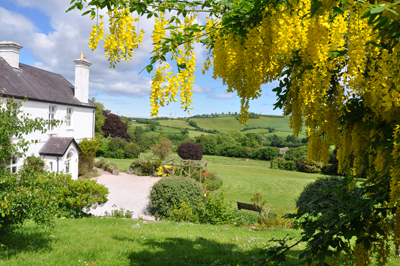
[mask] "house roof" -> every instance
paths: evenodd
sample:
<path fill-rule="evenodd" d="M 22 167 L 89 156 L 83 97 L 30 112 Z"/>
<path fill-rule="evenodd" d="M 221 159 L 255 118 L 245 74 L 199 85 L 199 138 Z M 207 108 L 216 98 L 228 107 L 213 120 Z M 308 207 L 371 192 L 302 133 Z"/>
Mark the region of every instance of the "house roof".
<path fill-rule="evenodd" d="M 59 156 L 64 156 L 64 155 L 72 143 L 73 144 L 74 144 L 79 154 L 82 154 L 82 151 L 79 146 L 74 139 L 75 138 L 69 137 L 50 137 L 43 147 L 41 149 L 39 152 L 40 155 Z"/>
<path fill-rule="evenodd" d="M 27 95 L 28 100 L 45 101 L 43 102 L 55 103 L 92 108 L 98 107 L 91 101 L 87 103 L 81 103 L 74 95 L 74 86 L 62 76 L 45 70 L 40 69 L 20 63 L 18 69 L 13 68 L 0 56 L 0 95 L 4 97 L 25 98 Z"/>

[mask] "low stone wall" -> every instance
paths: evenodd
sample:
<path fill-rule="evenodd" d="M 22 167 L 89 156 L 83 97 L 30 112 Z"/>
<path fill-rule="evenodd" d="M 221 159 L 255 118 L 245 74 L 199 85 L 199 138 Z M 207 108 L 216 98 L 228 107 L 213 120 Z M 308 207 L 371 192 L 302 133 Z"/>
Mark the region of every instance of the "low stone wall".
<path fill-rule="evenodd" d="M 108 173 L 109 172 L 113 175 L 118 175 L 119 173 L 119 169 L 115 169 L 108 167 L 105 169 Z"/>

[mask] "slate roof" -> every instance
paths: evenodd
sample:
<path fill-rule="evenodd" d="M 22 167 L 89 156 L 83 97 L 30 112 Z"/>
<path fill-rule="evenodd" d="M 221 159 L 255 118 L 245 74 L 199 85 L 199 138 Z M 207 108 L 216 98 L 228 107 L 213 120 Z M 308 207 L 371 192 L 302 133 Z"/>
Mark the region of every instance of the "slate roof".
<path fill-rule="evenodd" d="M 75 138 L 69 137 L 50 137 L 43 147 L 41 149 L 39 152 L 40 155 L 59 156 L 64 156 L 64 155 L 68 149 L 71 144 L 74 144 L 79 154 L 82 154 L 82 151 L 79 146 L 74 139 Z"/>
<path fill-rule="evenodd" d="M 20 63 L 19 65 L 19 69 L 15 69 L 8 65 L 8 63 L 0 56 L 0 95 L 4 97 L 25 98 L 25 94 L 29 100 L 43 101 L 45 102 L 92 108 L 96 108 L 96 106 L 91 100 L 87 103 L 81 103 L 74 95 L 74 86 L 62 76 L 45 70 L 40 69 Z"/>

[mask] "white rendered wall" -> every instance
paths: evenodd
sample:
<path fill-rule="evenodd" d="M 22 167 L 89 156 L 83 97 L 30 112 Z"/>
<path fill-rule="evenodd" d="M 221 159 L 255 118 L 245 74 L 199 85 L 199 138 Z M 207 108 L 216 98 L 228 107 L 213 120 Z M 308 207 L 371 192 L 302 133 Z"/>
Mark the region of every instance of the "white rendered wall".
<path fill-rule="evenodd" d="M 55 106 L 56 108 L 54 119 L 63 121 L 63 123 L 59 126 L 42 134 L 41 132 L 37 131 L 25 136 L 25 140 L 31 141 L 32 140 L 38 140 L 38 143 L 34 143 L 30 145 L 28 150 L 25 154 L 25 156 L 40 156 L 39 152 L 50 136 L 61 137 L 73 137 L 78 143 L 85 138 L 90 139 L 94 138 L 94 108 L 86 108 L 73 106 L 47 103 L 27 100 L 29 101 L 24 102 L 21 111 L 30 114 L 31 118 L 39 117 L 48 120 L 49 114 L 49 106 Z M 45 156 L 46 166 L 50 166 L 50 162 L 53 161 L 53 170 L 57 172 L 56 163 L 56 157 Z M 65 122 L 67 115 L 67 108 L 72 108 L 73 110 L 71 121 L 71 126 L 67 127 Z M 59 171 L 65 171 L 65 158 L 60 157 L 59 160 Z M 77 180 L 78 174 L 78 160 L 76 160 L 76 168 L 75 165 L 75 160 L 73 168 L 76 174 L 73 174 L 73 178 Z M 23 165 L 24 157 L 18 160 L 18 167 Z M 64 157 L 67 155 L 68 151 L 64 154 Z"/>

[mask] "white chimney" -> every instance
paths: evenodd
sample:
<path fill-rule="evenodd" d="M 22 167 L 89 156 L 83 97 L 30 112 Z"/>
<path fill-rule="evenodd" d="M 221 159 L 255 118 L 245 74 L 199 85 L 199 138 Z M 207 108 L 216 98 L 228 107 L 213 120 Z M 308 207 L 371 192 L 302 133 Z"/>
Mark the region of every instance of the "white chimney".
<path fill-rule="evenodd" d="M 89 91 L 89 68 L 91 64 L 91 63 L 87 61 L 85 57 L 83 57 L 83 52 L 81 52 L 80 58 L 74 60 L 75 65 L 75 96 L 80 102 L 84 103 L 88 103 Z"/>
<path fill-rule="evenodd" d="M 5 60 L 11 67 L 19 69 L 19 50 L 23 48 L 23 47 L 16 43 L 11 41 L 4 41 L 0 42 L 0 57 L 4 58 Z"/>

